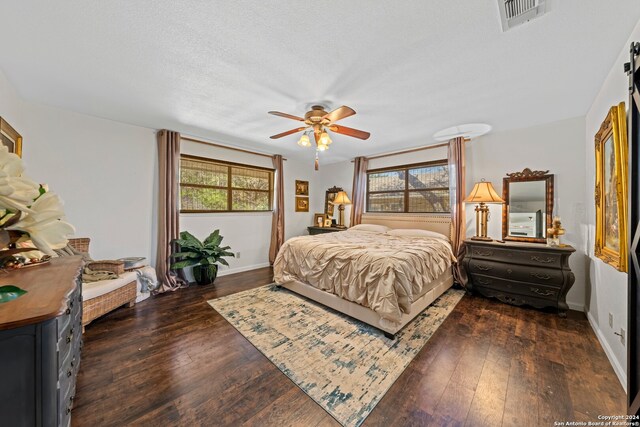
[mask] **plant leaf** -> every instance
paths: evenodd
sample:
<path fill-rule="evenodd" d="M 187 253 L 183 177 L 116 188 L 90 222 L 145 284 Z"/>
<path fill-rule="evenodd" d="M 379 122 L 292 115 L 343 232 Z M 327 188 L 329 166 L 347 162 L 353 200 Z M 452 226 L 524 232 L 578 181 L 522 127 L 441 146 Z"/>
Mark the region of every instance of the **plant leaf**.
<path fill-rule="evenodd" d="M 224 265 L 229 266 L 228 262 L 222 258 L 221 258 L 217 261 L 220 263 Z"/>
<path fill-rule="evenodd" d="M 10 285 L 0 286 L 0 303 L 5 303 L 15 299 L 28 292 L 16 286 Z"/>
<path fill-rule="evenodd" d="M 189 259 L 183 260 L 175 263 L 171 265 L 171 269 L 173 269 L 173 270 L 192 266 L 197 264 L 201 261 L 198 259 L 191 258 Z"/>

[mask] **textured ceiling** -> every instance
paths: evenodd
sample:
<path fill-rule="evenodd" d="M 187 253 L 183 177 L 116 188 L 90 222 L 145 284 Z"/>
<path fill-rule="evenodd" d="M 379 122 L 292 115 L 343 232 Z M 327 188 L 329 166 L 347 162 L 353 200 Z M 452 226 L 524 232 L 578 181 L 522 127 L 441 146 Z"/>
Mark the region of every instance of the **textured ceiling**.
<path fill-rule="evenodd" d="M 266 114 L 271 109 L 302 115 L 308 101 L 329 100 L 334 106 L 349 105 L 359 113 L 340 123 L 372 132 L 367 142 L 336 135 L 330 151 L 320 154 L 325 162 L 433 143 L 433 132 L 460 123 L 487 122 L 495 131 L 530 126 L 585 114 L 607 73 L 640 15 L 639 0 L 548 0 L 545 16 L 503 34 L 496 0 L 340 1 L 266 1 L 124 0 L 92 1 L 4 0 L 0 6 L 2 50 L 0 67 L 25 99 L 150 128 L 170 128 L 188 134 L 293 157 L 313 157 L 313 151 L 296 146 L 296 134 L 273 142 L 267 136 L 296 127 L 298 123 Z"/>

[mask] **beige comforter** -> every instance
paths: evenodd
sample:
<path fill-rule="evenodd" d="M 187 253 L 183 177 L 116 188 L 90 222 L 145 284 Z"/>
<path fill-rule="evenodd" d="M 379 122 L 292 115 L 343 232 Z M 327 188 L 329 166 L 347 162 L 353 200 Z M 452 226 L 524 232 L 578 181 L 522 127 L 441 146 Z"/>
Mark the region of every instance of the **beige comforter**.
<path fill-rule="evenodd" d="M 286 241 L 280 250 L 274 264 L 274 278 L 276 283 L 286 283 L 293 280 L 303 282 L 369 308 L 390 322 L 399 322 L 403 313 L 408 313 L 414 300 L 423 294 L 426 286 L 450 267 L 454 257 L 449 243 L 442 239 L 422 237 L 403 237 L 363 231 L 345 231 L 311 236 L 295 237 Z"/>

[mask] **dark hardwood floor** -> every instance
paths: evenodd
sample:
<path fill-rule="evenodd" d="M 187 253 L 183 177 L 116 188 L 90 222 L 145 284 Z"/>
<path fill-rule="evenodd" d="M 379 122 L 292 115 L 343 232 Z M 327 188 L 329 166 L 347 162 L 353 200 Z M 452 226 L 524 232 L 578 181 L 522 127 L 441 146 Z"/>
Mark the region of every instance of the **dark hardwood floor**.
<path fill-rule="evenodd" d="M 74 426 L 179 425 L 333 426 L 338 424 L 207 304 L 207 300 L 270 283 L 272 274 L 268 268 L 218 278 L 215 286 L 188 288 L 154 297 L 131 308 L 121 308 L 87 326 L 72 422 Z M 598 415 L 625 414 L 625 394 L 583 313 L 571 312 L 566 320 L 550 313 L 514 307 L 476 296 L 465 296 L 455 309 L 384 397 L 365 422 L 364 426 L 421 425 L 552 426 L 554 421 L 597 420 Z"/>

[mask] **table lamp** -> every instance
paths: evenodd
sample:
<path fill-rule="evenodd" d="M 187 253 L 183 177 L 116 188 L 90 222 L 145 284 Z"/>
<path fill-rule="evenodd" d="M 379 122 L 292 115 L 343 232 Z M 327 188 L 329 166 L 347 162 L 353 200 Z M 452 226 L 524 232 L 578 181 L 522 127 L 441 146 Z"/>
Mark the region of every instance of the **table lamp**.
<path fill-rule="evenodd" d="M 476 182 L 468 197 L 463 201 L 466 203 L 480 203 L 475 207 L 476 217 L 476 235 L 470 238 L 473 240 L 490 241 L 494 240 L 488 237 L 487 236 L 487 224 L 489 217 L 489 209 L 486 203 L 504 203 L 503 199 L 499 197 L 491 183 L 483 179 L 479 182 Z"/>
<path fill-rule="evenodd" d="M 339 222 L 337 227 L 342 228 L 346 228 L 344 225 L 344 209 L 345 209 L 344 205 L 350 205 L 351 203 L 345 191 L 338 192 L 333 201 L 333 205 L 338 205 L 339 215 Z"/>

